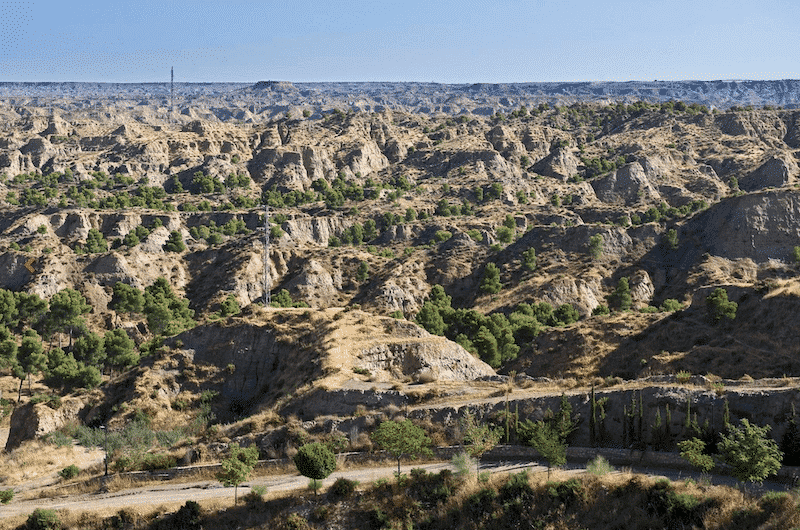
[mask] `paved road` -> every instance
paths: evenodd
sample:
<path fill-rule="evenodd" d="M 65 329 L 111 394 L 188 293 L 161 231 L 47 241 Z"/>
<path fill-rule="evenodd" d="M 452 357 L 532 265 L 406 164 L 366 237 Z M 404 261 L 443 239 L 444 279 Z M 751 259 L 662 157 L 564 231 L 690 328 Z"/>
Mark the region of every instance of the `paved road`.
<path fill-rule="evenodd" d="M 35 508 L 61 509 L 65 508 L 75 512 L 101 510 L 117 510 L 128 507 L 141 506 L 155 507 L 167 504 L 182 504 L 189 500 L 228 499 L 233 500 L 233 488 L 225 488 L 215 481 L 200 481 L 191 483 L 152 485 L 111 493 L 84 494 L 79 496 L 21 501 L 0 507 L 0 518 L 30 514 Z M 265 485 L 270 492 L 277 492 L 306 489 L 308 485 L 308 478 L 295 474 L 258 477 L 246 482 L 239 490 L 240 496 L 249 492 L 252 485 Z M 381 478 L 392 478 L 397 466 L 384 466 L 335 472 L 323 482 L 327 485 L 341 477 L 365 483 L 373 482 Z M 502 472 L 515 472 L 526 469 L 536 472 L 544 472 L 548 468 L 539 462 L 512 460 L 481 463 L 481 471 Z M 631 471 L 654 476 L 663 476 L 672 480 L 682 480 L 688 478 L 698 480 L 702 478 L 700 474 L 686 471 L 633 467 Z M 455 469 L 449 462 L 401 466 L 401 472 L 408 474 L 412 468 L 422 468 L 430 472 L 437 472 L 443 469 Z M 753 493 L 771 490 L 780 491 L 786 490 L 787 485 L 768 481 L 762 486 L 748 488 Z M 732 477 L 713 476 L 713 484 L 736 486 L 736 481 Z M 569 473 L 585 473 L 585 466 L 581 464 L 569 464 L 563 469 Z"/>

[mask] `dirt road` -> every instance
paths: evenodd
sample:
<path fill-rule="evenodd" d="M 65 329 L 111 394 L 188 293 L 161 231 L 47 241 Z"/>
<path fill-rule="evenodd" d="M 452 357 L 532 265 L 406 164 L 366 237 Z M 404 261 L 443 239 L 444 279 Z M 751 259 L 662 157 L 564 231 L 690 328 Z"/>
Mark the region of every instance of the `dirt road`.
<path fill-rule="evenodd" d="M 224 488 L 216 481 L 201 481 L 192 483 L 153 485 L 112 493 L 99 493 L 68 497 L 15 501 L 8 505 L 0 507 L 0 518 L 29 514 L 36 508 L 59 509 L 68 509 L 72 511 L 116 510 L 134 506 L 149 506 L 156 507 L 164 504 L 183 503 L 188 500 L 198 501 L 219 498 L 229 498 L 233 502 L 234 488 Z M 240 497 L 249 492 L 251 486 L 258 485 L 266 486 L 270 492 L 277 492 L 303 489 L 307 489 L 309 479 L 297 474 L 259 477 L 249 481 L 238 488 Z M 396 466 L 388 466 L 335 472 L 323 482 L 327 486 L 340 477 L 365 483 L 373 482 L 381 478 L 391 478 L 396 470 Z M 401 467 L 401 472 L 408 474 L 412 468 L 423 468 L 430 472 L 437 472 L 445 468 L 453 469 L 450 463 L 443 463 L 406 465 Z M 531 466 L 535 470 L 546 470 L 546 468 L 535 464 L 516 463 L 493 467 L 492 471 L 509 471 Z"/>

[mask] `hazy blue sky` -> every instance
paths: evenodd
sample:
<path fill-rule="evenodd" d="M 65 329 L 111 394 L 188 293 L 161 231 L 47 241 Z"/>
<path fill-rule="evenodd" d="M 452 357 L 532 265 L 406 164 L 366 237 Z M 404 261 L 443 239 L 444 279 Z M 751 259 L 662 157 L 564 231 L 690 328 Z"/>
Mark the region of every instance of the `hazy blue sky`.
<path fill-rule="evenodd" d="M 252 1 L 160 0 L 91 1 L 87 0 L 36 0 L 29 2 L 0 1 L 0 81 L 162 81 L 169 78 L 169 67 L 175 65 L 176 81 L 432 81 L 446 83 L 605 80 L 748 79 L 800 78 L 798 57 L 800 2 L 775 0 L 616 1 L 498 0 L 401 0 Z"/>

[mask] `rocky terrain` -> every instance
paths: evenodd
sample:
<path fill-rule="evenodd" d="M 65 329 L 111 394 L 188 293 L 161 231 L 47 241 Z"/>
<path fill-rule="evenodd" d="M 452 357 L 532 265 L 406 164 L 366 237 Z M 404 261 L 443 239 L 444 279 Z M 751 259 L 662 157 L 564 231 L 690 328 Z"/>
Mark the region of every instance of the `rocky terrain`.
<path fill-rule="evenodd" d="M 176 83 L 172 89 L 168 83 L 92 83 L 0 82 L 0 101 L 5 105 L 79 111 L 99 121 L 125 114 L 142 123 L 169 122 L 197 119 L 227 122 L 262 123 L 287 113 L 298 115 L 305 110 L 316 116 L 335 109 L 374 112 L 393 110 L 429 115 L 434 114 L 490 116 L 496 113 L 514 111 L 522 105 L 530 107 L 543 103 L 562 105 L 591 102 L 607 104 L 619 101 L 630 103 L 638 101 L 661 102 L 676 100 L 724 109 L 733 107 L 762 106 L 797 108 L 800 103 L 800 80 L 758 81 L 742 80 L 692 81 L 656 81 L 650 82 L 557 82 L 494 84 L 490 83 L 450 84 L 406 82 L 298 83 L 283 81 L 261 81 L 255 84 L 235 83 Z"/>
<path fill-rule="evenodd" d="M 761 82 L 433 87 L 262 84 L 180 86 L 174 114 L 163 85 L 118 88 L 112 85 L 1 85 L 0 106 L 4 130 L 0 143 L 0 288 L 50 299 L 51 311 L 27 309 L 2 318 L 15 345 L 40 343 L 51 365 L 30 370 L 63 396 L 60 409 L 31 404 L 15 409 L 8 448 L 76 421 L 120 427 L 142 410 L 158 427 L 192 423 L 208 404 L 229 438 L 259 433 L 265 450 L 276 447 L 271 431 L 298 421 L 322 430 L 341 424 L 356 444 L 370 410 L 413 408 L 418 417 L 438 424 L 472 401 L 483 400 L 487 418 L 499 412 L 486 400 L 503 394 L 511 371 L 531 392 L 518 400 L 536 418 L 555 403 L 524 401 L 570 389 L 575 408 L 586 417 L 588 388 L 653 376 L 674 377 L 642 384 L 673 385 L 676 376 L 704 375 L 698 400 L 713 411 L 721 407 L 713 385 L 721 379 L 781 377 L 797 374 L 800 219 L 800 111 L 793 110 L 795 83 Z M 106 360 L 92 340 L 122 329 L 141 355 L 135 362 Z M 61 384 L 52 373 L 62 354 L 97 371 L 102 384 Z M 77 290 L 90 307 L 77 322 L 53 313 L 53 300 L 67 289 Z M 782 430 L 794 404 L 792 391 L 775 392 L 775 416 L 757 418 Z M 648 389 L 650 417 L 665 404 L 681 408 L 685 395 Z M 138 309 L 120 303 L 121 284 L 145 295 Z M 733 399 L 736 414 L 753 417 L 744 397 Z M 269 205 L 269 247 L 265 255 L 264 204 Z M 265 263 L 273 307 L 264 310 Z"/>

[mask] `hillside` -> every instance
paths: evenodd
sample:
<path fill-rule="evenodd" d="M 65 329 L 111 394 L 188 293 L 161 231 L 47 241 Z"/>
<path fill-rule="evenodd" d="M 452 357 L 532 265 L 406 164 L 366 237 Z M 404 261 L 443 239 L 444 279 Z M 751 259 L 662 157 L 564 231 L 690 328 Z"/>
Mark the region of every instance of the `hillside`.
<path fill-rule="evenodd" d="M 3 107 L 9 130 L 0 143 L 0 287 L 49 299 L 68 288 L 77 290 L 89 305 L 75 320 L 34 306 L 32 299 L 16 297 L 17 314 L 3 316 L 11 341 L 22 350 L 44 340 L 45 366 L 29 368 L 60 394 L 112 379 L 94 391 L 80 391 L 71 414 L 91 423 L 123 422 L 133 416 L 137 399 L 157 423 L 190 419 L 173 412 L 185 402 L 200 406 L 203 392 L 216 392 L 215 415 L 226 422 L 269 410 L 280 417 L 350 413 L 360 400 L 375 399 L 374 407 L 415 402 L 412 385 L 454 386 L 508 372 L 562 380 L 565 386 L 683 371 L 727 378 L 780 376 L 796 373 L 798 286 L 795 248 L 800 245 L 799 136 L 797 111 L 774 109 L 712 111 L 696 103 L 640 103 L 518 107 L 507 113 L 436 115 L 401 111 L 298 113 L 255 124 L 184 116 L 174 125 L 155 114 L 133 120 L 128 110 L 99 117 L 93 109 L 49 112 L 43 107 Z M 264 285 L 263 202 L 269 204 L 268 282 L 276 309 L 263 310 Z M 736 306 L 734 313 L 715 318 L 706 299 L 719 288 Z M 122 304 L 122 283 L 143 298 L 139 308 Z M 259 352 L 259 361 L 242 369 L 236 352 Z M 110 351 L 128 337 L 136 343 L 135 359 L 122 347 Z"/>

